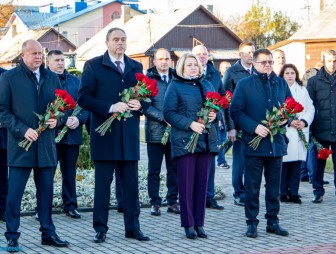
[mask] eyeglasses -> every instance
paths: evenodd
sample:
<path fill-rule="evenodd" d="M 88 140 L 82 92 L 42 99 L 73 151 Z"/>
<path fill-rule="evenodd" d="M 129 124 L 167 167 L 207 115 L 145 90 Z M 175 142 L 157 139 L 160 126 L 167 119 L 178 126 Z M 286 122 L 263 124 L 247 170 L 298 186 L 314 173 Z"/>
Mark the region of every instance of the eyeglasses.
<path fill-rule="evenodd" d="M 261 65 L 266 66 L 266 64 L 273 65 L 274 63 L 274 61 L 259 61 L 261 62 L 257 62 L 255 63 L 260 63 Z"/>

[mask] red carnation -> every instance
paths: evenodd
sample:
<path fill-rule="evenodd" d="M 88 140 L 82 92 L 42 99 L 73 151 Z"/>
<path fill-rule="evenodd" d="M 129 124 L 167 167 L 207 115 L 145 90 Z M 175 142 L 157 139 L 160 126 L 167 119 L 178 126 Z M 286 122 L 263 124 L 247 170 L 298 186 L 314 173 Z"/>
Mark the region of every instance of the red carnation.
<path fill-rule="evenodd" d="M 288 105 L 286 107 L 290 109 L 293 109 L 297 103 L 294 98 L 288 97 L 287 97 L 284 103 L 284 104 Z"/>
<path fill-rule="evenodd" d="M 296 103 L 296 104 L 293 109 L 295 113 L 299 113 L 303 111 L 304 108 L 303 107 L 300 103 Z"/>
<path fill-rule="evenodd" d="M 326 149 L 328 148 L 325 148 L 321 149 L 318 153 L 318 159 L 327 160 L 330 154 L 332 154 L 332 150 Z"/>

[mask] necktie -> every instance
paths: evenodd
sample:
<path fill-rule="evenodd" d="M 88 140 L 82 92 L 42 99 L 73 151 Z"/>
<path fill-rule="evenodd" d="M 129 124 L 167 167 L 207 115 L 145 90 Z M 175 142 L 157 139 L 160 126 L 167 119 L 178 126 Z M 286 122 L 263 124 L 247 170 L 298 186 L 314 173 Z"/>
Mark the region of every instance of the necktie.
<path fill-rule="evenodd" d="M 247 71 L 250 75 L 251 74 L 251 70 L 249 69 L 247 69 Z"/>
<path fill-rule="evenodd" d="M 167 81 L 167 76 L 165 75 L 161 76 L 163 77 L 163 80 L 165 83 L 169 83 Z"/>
<path fill-rule="evenodd" d="M 122 74 L 123 74 L 123 71 L 121 67 L 121 61 L 115 61 L 115 62 L 117 66 L 118 71 Z"/>
<path fill-rule="evenodd" d="M 38 82 L 39 82 L 39 76 L 37 72 L 33 72 Z"/>

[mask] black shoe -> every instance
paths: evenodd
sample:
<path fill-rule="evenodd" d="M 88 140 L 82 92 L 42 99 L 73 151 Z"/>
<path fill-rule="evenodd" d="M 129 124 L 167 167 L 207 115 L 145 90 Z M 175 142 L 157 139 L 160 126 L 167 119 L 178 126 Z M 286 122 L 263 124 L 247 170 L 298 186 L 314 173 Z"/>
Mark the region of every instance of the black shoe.
<path fill-rule="evenodd" d="M 132 231 L 126 231 L 125 236 L 126 238 L 130 238 L 135 239 L 141 241 L 149 241 L 150 239 L 150 238 L 146 236 L 145 236 L 140 230 L 136 232 Z"/>
<path fill-rule="evenodd" d="M 21 251 L 21 248 L 20 248 L 18 243 L 18 239 L 8 239 L 7 244 L 7 252 L 17 252 Z"/>
<path fill-rule="evenodd" d="M 314 203 L 321 203 L 323 200 L 323 196 L 318 195 L 314 195 L 314 197 L 312 201 Z"/>
<path fill-rule="evenodd" d="M 187 238 L 190 239 L 195 239 L 197 238 L 197 234 L 194 228 L 195 227 L 185 227 L 185 233 Z"/>
<path fill-rule="evenodd" d="M 156 216 L 160 216 L 161 214 L 160 205 L 152 205 L 151 208 L 151 215 Z"/>
<path fill-rule="evenodd" d="M 213 199 L 209 200 L 207 200 L 206 205 L 207 209 L 208 208 L 219 210 L 224 210 L 224 206 L 218 205 L 217 201 Z"/>
<path fill-rule="evenodd" d="M 176 214 L 180 214 L 180 208 L 178 204 L 173 204 L 175 205 L 170 205 L 172 206 L 168 205 L 167 208 L 167 212 Z"/>
<path fill-rule="evenodd" d="M 290 196 L 288 202 L 299 204 L 303 203 L 302 202 L 299 196 L 300 195 L 296 195 L 294 196 Z"/>
<path fill-rule="evenodd" d="M 278 223 L 274 223 L 276 224 L 268 225 L 267 224 L 266 231 L 266 232 L 271 233 L 273 233 L 277 235 L 284 236 L 288 236 L 288 231 L 282 228 L 281 227 Z"/>
<path fill-rule="evenodd" d="M 287 195 L 285 196 L 280 196 L 280 202 L 290 202 L 290 201 Z"/>
<path fill-rule="evenodd" d="M 81 218 L 81 215 L 76 209 L 71 211 L 67 211 L 65 210 L 66 217 L 67 216 L 71 217 L 69 218 L 77 219 Z"/>
<path fill-rule="evenodd" d="M 245 206 L 245 202 L 244 199 L 243 199 L 239 197 L 234 199 L 234 204 L 240 206 Z"/>
<path fill-rule="evenodd" d="M 258 234 L 257 231 L 257 225 L 254 225 L 252 224 L 247 226 L 247 230 L 245 234 L 248 237 L 252 238 L 256 238 Z"/>
<path fill-rule="evenodd" d="M 95 243 L 101 243 L 105 242 L 106 237 L 106 233 L 98 232 L 97 232 L 93 239 Z"/>
<path fill-rule="evenodd" d="M 69 242 L 62 240 L 56 235 L 52 236 L 46 237 L 42 237 L 41 243 L 43 244 L 41 245 L 49 245 L 57 247 L 67 247 L 69 244 Z"/>
<path fill-rule="evenodd" d="M 323 180 L 323 184 L 327 185 L 328 183 L 329 185 L 329 181 L 325 180 Z"/>
<path fill-rule="evenodd" d="M 204 227 L 195 227 L 195 231 L 196 231 L 198 237 L 203 238 L 207 238 L 208 237 L 203 228 Z"/>
<path fill-rule="evenodd" d="M 301 179 L 301 182 L 309 182 L 309 177 L 307 176 L 303 176 L 305 177 L 301 177 L 300 181 Z"/>
<path fill-rule="evenodd" d="M 123 207 L 118 207 L 117 210 L 118 213 L 124 213 L 124 211 Z"/>

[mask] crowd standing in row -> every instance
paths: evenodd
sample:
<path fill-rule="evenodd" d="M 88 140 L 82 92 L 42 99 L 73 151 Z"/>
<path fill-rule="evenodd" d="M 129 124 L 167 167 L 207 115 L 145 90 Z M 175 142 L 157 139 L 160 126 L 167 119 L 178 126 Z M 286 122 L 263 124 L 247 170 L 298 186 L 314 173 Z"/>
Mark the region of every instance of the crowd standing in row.
<path fill-rule="evenodd" d="M 69 243 L 59 238 L 52 220 L 53 179 L 58 160 L 62 174 L 62 189 L 63 209 L 67 216 L 78 220 L 81 216 L 77 209 L 75 181 L 76 163 L 82 138 L 82 127 L 89 117 L 90 123 L 91 155 L 95 168 L 95 183 L 93 216 L 94 242 L 101 243 L 105 241 L 108 230 L 108 215 L 111 183 L 115 172 L 120 194 L 119 199 L 124 217 L 125 237 L 143 241 L 151 240 L 140 229 L 139 216 L 138 161 L 140 157 L 140 115 L 145 114 L 145 137 L 148 155 L 148 189 L 151 205 L 150 215 L 161 216 L 162 199 L 159 194 L 161 165 L 164 156 L 167 170 L 167 212 L 179 214 L 187 239 L 208 238 L 204 228 L 206 207 L 219 210 L 225 209 L 214 200 L 215 155 L 219 152 L 216 166 L 228 168 L 223 151 L 219 151 L 217 146 L 228 138 L 233 144 L 232 180 L 234 204 L 244 206 L 247 226 L 246 237 L 257 237 L 260 186 L 263 172 L 265 176 L 267 232 L 283 236 L 289 235 L 279 224 L 280 201 L 301 203 L 299 192 L 300 171 L 307 157 L 307 150 L 296 130 L 301 130 L 309 141 L 309 126 L 316 140 L 326 147 L 332 147 L 334 160 L 336 153 L 336 123 L 333 90 L 335 86 L 336 51 L 326 50 L 323 60 L 324 65 L 308 83 L 308 91 L 301 83 L 297 69 L 293 64 L 286 64 L 284 52 L 278 50 L 273 53 L 266 49 L 256 49 L 252 42 L 243 42 L 239 48 L 239 60 L 234 65 L 224 62 L 220 65 L 221 74 L 209 59 L 208 49 L 202 45 L 194 47 L 191 53 L 184 54 L 177 63 L 175 70 L 171 69 L 171 57 L 168 49 L 158 49 L 154 55 L 154 66 L 147 70 L 147 75 L 157 81 L 159 93 L 150 103 L 132 99 L 127 103 L 120 101 L 120 92 L 137 84 L 136 73 L 143 73 L 142 64 L 126 56 L 127 35 L 121 28 L 111 28 L 106 35 L 107 50 L 104 55 L 96 57 L 86 62 L 81 81 L 64 70 L 64 54 L 58 50 L 51 50 L 47 57 L 47 70 L 42 65 L 42 47 L 37 41 L 29 40 L 23 43 L 20 64 L 14 69 L 7 71 L 0 69 L 0 164 L 1 168 L 0 207 L 1 219 L 6 221 L 6 236 L 8 247 L 14 249 L 19 247 L 20 206 L 25 186 L 32 169 L 37 192 L 37 212 L 41 234 L 41 243 L 65 248 Z M 82 108 L 81 113 L 73 117 L 71 110 L 61 118 L 48 120 L 49 129 L 37 134 L 38 120 L 33 112 L 44 114 L 48 104 L 55 99 L 55 89 L 66 89 Z M 270 129 L 260 123 L 273 107 L 279 108 L 286 98 L 293 97 L 304 106 L 304 111 L 293 119 L 281 121 L 281 127 L 287 129 L 286 135 L 279 133 L 270 138 Z M 204 134 L 205 124 L 198 121 L 197 113 L 201 109 L 208 91 L 225 95 L 225 90 L 234 93 L 229 110 L 209 113 L 210 132 Z M 313 170 L 311 175 L 314 191 L 314 203 L 322 202 L 324 193 L 323 184 L 325 160 L 315 159 L 316 165 L 309 165 Z M 133 116 L 125 121 L 114 121 L 106 135 L 101 135 L 94 130 L 113 114 L 122 114 L 130 110 Z M 200 135 L 194 153 L 184 149 L 194 132 Z M 55 129 L 60 130 L 64 125 L 70 129 L 59 144 L 55 144 Z M 28 152 L 17 145 L 24 138 L 34 142 Z M 258 135 L 263 138 L 255 150 L 248 143 Z M 171 130 L 167 144 L 160 143 L 168 126 Z M 316 157 L 316 149 L 312 144 L 310 149 Z M 309 152 L 308 161 L 313 155 Z"/>

